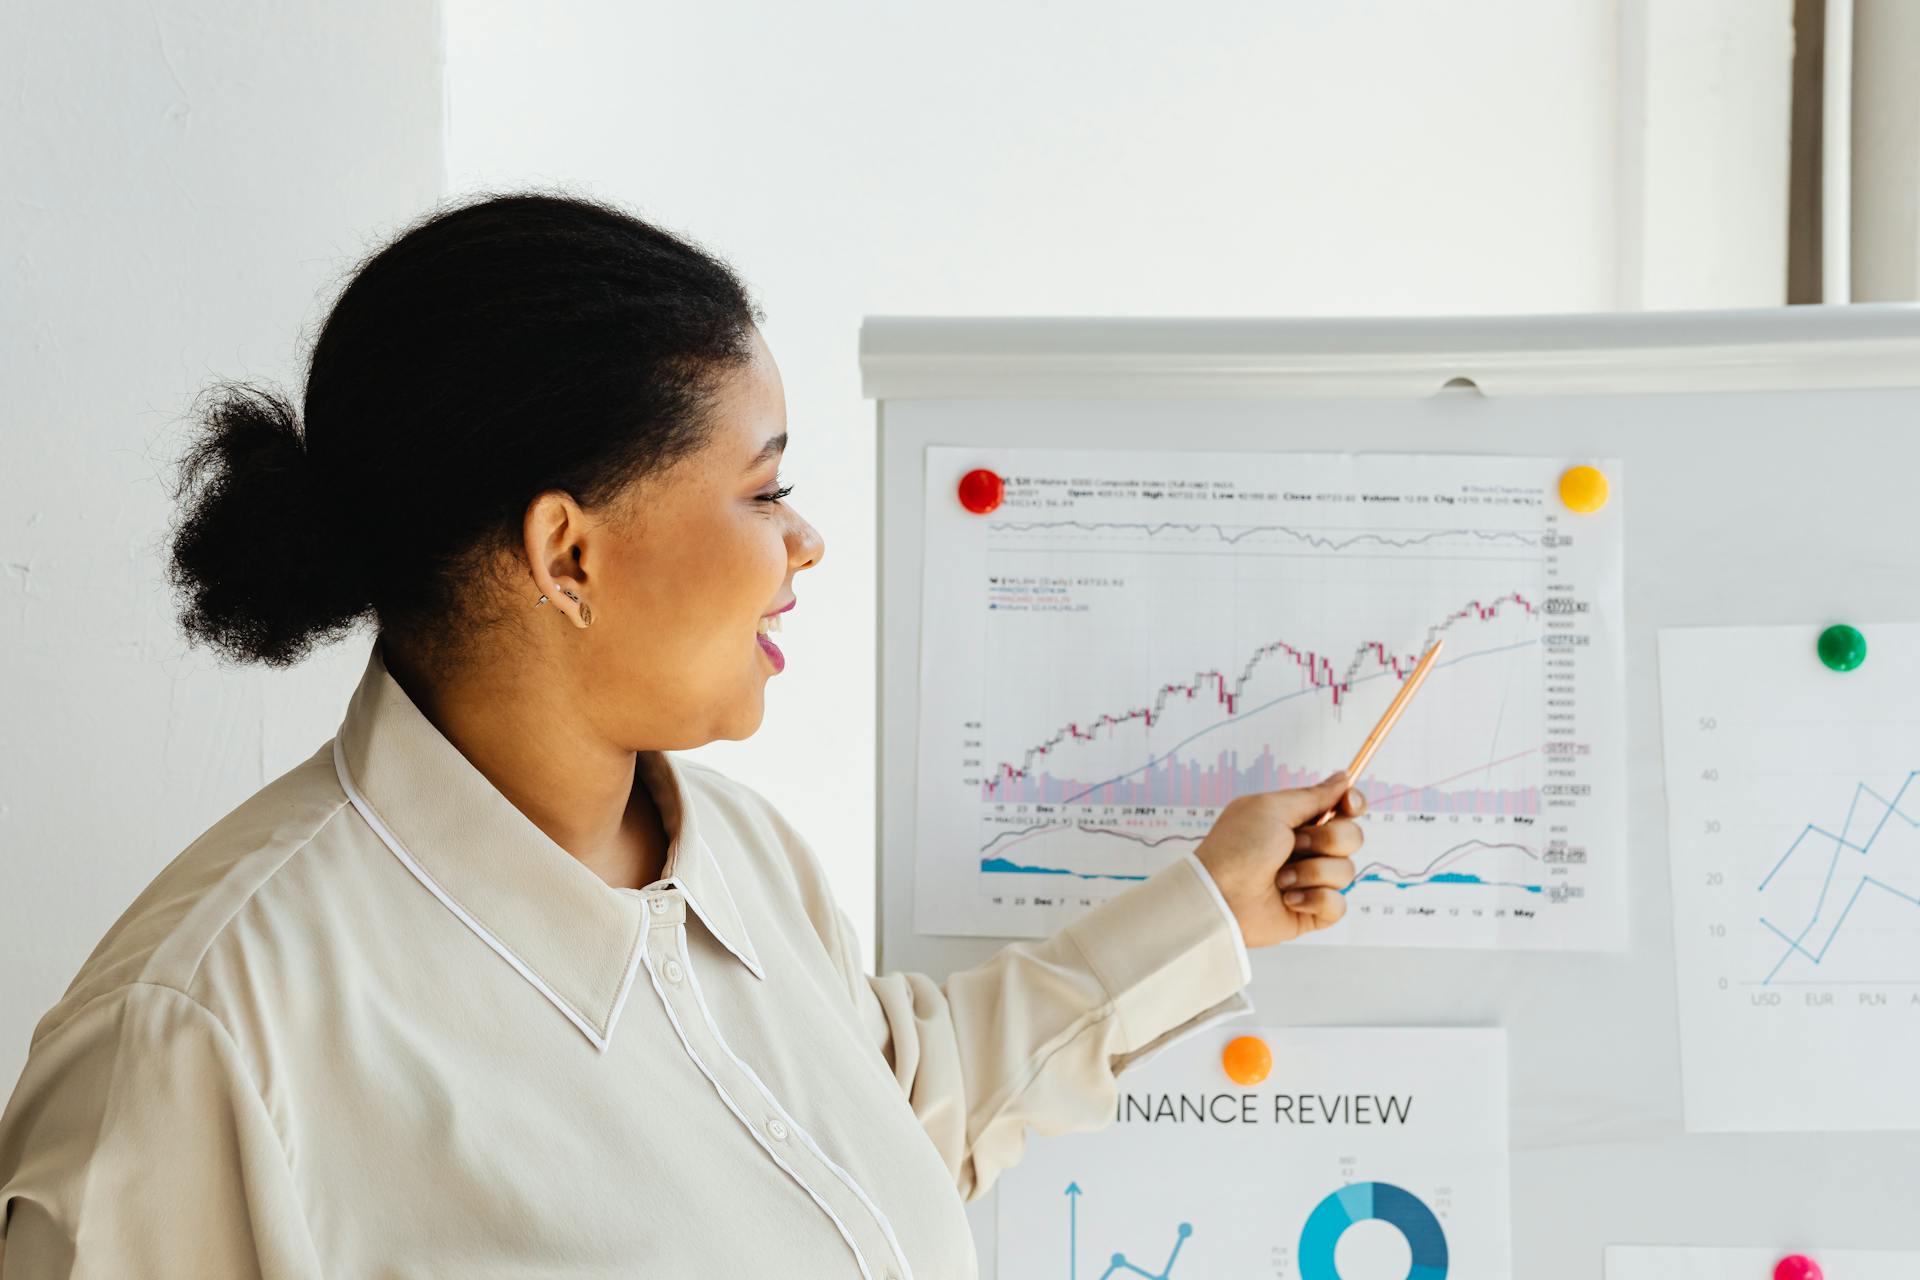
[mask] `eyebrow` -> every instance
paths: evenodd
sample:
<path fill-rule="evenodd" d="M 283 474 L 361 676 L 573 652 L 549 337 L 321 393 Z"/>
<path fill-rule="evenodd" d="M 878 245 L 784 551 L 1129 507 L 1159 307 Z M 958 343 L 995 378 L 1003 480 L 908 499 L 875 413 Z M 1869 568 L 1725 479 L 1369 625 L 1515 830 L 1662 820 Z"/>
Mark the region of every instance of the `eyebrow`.
<path fill-rule="evenodd" d="M 782 455 L 788 440 L 788 434 L 784 431 L 769 438 L 758 453 L 746 465 L 745 470 L 752 470 L 777 455 Z"/>

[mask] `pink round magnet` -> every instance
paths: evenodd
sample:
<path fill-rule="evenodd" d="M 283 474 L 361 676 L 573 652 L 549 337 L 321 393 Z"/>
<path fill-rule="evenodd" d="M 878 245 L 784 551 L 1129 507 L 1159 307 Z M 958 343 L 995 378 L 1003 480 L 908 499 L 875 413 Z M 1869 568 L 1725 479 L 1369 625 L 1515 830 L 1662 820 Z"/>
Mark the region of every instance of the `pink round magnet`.
<path fill-rule="evenodd" d="M 1773 1275 L 1775 1280 L 1824 1280 L 1824 1273 L 1817 1263 L 1805 1255 L 1795 1254 L 1783 1258 L 1776 1264 Z"/>

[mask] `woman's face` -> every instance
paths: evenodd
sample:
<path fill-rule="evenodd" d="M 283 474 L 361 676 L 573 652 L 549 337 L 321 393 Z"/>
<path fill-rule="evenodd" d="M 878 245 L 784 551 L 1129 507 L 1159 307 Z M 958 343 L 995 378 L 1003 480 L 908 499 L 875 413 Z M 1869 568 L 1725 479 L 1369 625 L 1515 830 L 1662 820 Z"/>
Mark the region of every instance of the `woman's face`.
<path fill-rule="evenodd" d="M 627 496 L 623 519 L 587 522 L 570 537 L 540 541 L 541 556 L 561 586 L 573 589 L 592 609 L 591 626 L 565 636 L 588 651 L 580 655 L 593 683 L 586 698 L 603 734 L 630 749 L 684 750 L 717 739 L 745 739 L 763 720 L 765 682 L 777 673 L 776 661 L 760 641 L 761 617 L 795 602 L 795 572 L 818 563 L 825 547 L 817 531 L 776 494 L 786 431 L 785 389 L 770 351 L 755 326 L 751 362 L 730 368 L 710 405 L 714 433 L 708 445 L 642 482 Z"/>

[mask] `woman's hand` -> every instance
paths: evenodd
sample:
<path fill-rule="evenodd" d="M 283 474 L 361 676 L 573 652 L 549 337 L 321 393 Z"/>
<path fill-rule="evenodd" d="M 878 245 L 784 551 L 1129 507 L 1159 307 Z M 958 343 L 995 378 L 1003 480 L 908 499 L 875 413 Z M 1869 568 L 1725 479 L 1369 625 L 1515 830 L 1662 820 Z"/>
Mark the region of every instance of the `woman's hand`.
<path fill-rule="evenodd" d="M 1256 948 L 1292 940 L 1302 934 L 1334 924 L 1345 915 L 1346 900 L 1340 891 L 1351 883 L 1356 872 L 1352 858 L 1365 839 L 1356 818 L 1366 809 L 1363 795 L 1349 786 L 1344 770 L 1311 787 L 1247 794 L 1229 801 L 1196 851 L 1237 919 L 1247 947 Z M 1310 825 L 1324 812 L 1338 805 L 1336 816 L 1322 827 Z"/>

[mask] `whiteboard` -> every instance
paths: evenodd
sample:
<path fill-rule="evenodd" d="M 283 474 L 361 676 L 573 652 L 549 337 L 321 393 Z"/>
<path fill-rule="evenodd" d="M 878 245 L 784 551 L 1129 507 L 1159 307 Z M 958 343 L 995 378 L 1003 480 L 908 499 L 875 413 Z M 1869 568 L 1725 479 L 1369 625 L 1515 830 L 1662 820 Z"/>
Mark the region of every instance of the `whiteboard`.
<path fill-rule="evenodd" d="M 1252 1022 L 1308 1026 L 1505 1026 L 1510 1050 L 1514 1275 L 1600 1280 L 1606 1244 L 1738 1245 L 1881 1249 L 1920 1247 L 1920 1133 L 1689 1135 L 1683 1132 L 1656 633 L 1663 626 L 1920 619 L 1920 308 L 1882 305 L 1745 312 L 1406 320 L 998 319 L 869 318 L 861 332 L 865 393 L 877 403 L 879 508 L 878 845 L 880 967 L 942 974 L 983 961 L 1001 941 L 915 934 L 912 903 L 925 448 L 967 446 L 990 468 L 1002 451 L 1028 447 L 1079 449 L 1193 448 L 1563 455 L 1620 458 L 1633 486 L 1625 536 L 1629 944 L 1625 952 L 1511 952 L 1275 947 L 1253 951 Z M 984 1276 L 993 1277 L 993 1193 L 969 1205 Z"/>

